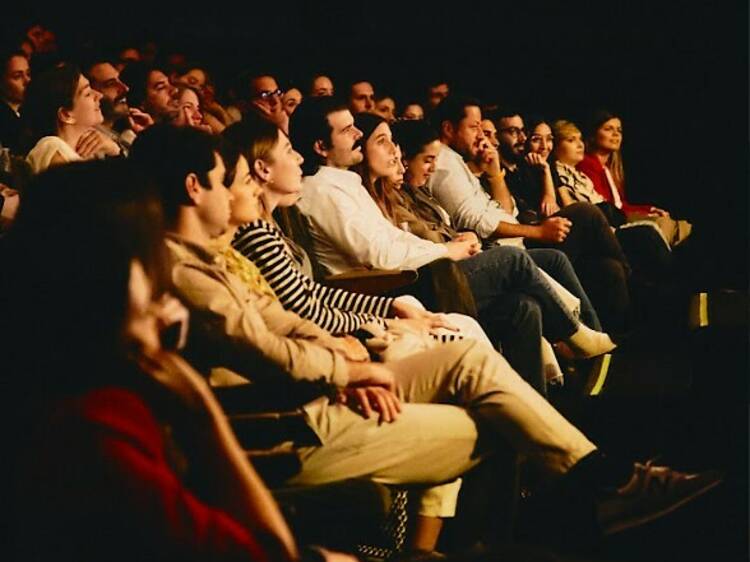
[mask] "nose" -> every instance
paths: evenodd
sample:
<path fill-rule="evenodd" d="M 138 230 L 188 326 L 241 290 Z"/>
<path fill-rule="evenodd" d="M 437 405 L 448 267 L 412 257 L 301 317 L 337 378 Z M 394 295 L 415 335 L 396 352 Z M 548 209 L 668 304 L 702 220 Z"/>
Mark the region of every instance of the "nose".
<path fill-rule="evenodd" d="M 294 154 L 298 164 L 301 165 L 304 161 L 304 159 L 302 155 L 296 151 L 294 151 Z"/>
<path fill-rule="evenodd" d="M 178 92 L 178 88 L 172 84 L 170 82 L 170 86 L 169 91 L 171 97 L 176 96 L 176 95 Z"/>
<path fill-rule="evenodd" d="M 524 131 L 522 130 L 520 131 L 519 132 L 519 137 L 518 135 L 519 141 L 519 142 L 524 143 L 526 142 L 527 138 L 527 137 Z"/>
<path fill-rule="evenodd" d="M 352 133 L 355 140 L 358 140 L 363 137 L 363 135 L 362 131 L 355 127 L 352 127 Z"/>
<path fill-rule="evenodd" d="M 374 99 L 371 98 L 367 98 L 365 101 L 365 111 L 369 111 L 375 108 Z"/>
<path fill-rule="evenodd" d="M 125 83 L 118 79 L 117 83 L 118 89 L 119 92 L 120 90 L 120 95 L 127 93 L 130 89 Z"/>

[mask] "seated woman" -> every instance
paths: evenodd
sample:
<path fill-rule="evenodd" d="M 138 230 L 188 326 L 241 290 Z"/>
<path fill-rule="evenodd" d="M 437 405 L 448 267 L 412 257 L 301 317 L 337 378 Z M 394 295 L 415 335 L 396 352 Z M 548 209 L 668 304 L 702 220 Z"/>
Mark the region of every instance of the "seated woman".
<path fill-rule="evenodd" d="M 609 352 L 615 347 L 608 335 L 597 331 L 601 328 L 597 317 L 567 260 L 562 253 L 552 250 L 540 250 L 559 256 L 559 268 L 548 272 L 582 301 L 587 321 L 593 326 L 592 330 L 575 318 L 534 264 L 529 254 L 517 248 L 496 246 L 456 262 L 466 276 L 479 310 L 480 323 L 493 341 L 503 343 L 503 349 L 510 363 L 541 393 L 545 390 L 544 376 L 541 371 L 541 335 L 553 342 L 576 339 L 585 332 L 593 335 L 602 344 L 593 355 Z M 384 180 L 392 175 L 399 162 L 388 124 L 379 117 L 369 114 L 358 114 L 355 118 L 355 126 L 364 133 L 362 141 L 364 160 L 355 169 L 362 178 L 362 182 L 377 204 L 373 212 L 379 212 L 397 228 L 402 223 L 394 211 L 396 196 Z M 519 330 L 518 306 L 537 310 L 538 332 Z M 429 139 L 426 143 L 410 143 L 406 156 L 408 160 L 421 152 L 423 147 L 431 144 Z M 424 122 L 411 121 L 400 124 L 407 128 L 427 127 Z M 453 240 L 476 240 L 474 233 L 461 233 Z M 373 238 L 372 244 L 383 243 Z M 438 235 L 438 240 L 445 240 Z"/>
<path fill-rule="evenodd" d="M 195 64 L 188 64 L 184 73 L 177 77 L 175 84 L 188 86 L 194 88 L 201 102 L 200 104 L 203 111 L 203 119 L 213 132 L 218 134 L 227 126 L 235 121 L 235 120 L 218 101 L 216 97 L 216 88 L 207 69 L 201 65 Z"/>
<path fill-rule="evenodd" d="M 11 528 L 20 559 L 39 560 L 184 560 L 299 560 L 298 548 L 272 497 L 248 461 L 204 378 L 168 348 L 186 339 L 184 329 L 175 330 L 176 337 L 165 348 L 167 326 L 186 327 L 187 313 L 179 302 L 162 291 L 165 267 L 161 207 L 130 163 L 121 161 L 74 164 L 46 172 L 28 192 L 20 218 L 3 247 L 3 263 L 13 263 L 0 280 L 3 311 L 15 321 L 2 323 L 4 393 L 14 406 L 3 410 L 4 444 L 12 498 L 4 528 Z M 66 252 L 38 252 L 61 244 L 65 243 Z M 44 322 L 49 337 L 40 334 L 38 322 Z"/>
<path fill-rule="evenodd" d="M 554 173 L 561 203 L 565 206 L 581 201 L 593 204 L 600 208 L 612 226 L 632 266 L 635 280 L 647 282 L 657 282 L 666 278 L 672 269 L 672 257 L 668 243 L 655 223 L 640 221 L 628 223 L 625 215 L 621 209 L 604 199 L 596 189 L 590 178 L 576 167 L 584 157 L 584 144 L 581 138 L 581 132 L 572 122 L 560 120 L 553 123 L 554 136 L 557 140 L 554 151 Z M 542 145 L 529 141 L 528 146 L 529 154 L 537 154 L 544 159 L 548 158 L 552 147 L 547 144 Z M 550 130 L 548 123 L 541 122 L 536 125 L 536 130 Z"/>
<path fill-rule="evenodd" d="M 120 155 L 120 147 L 114 141 L 94 128 L 104 122 L 100 106 L 102 94 L 92 89 L 87 78 L 76 67 L 69 64 L 63 64 L 39 74 L 28 87 L 24 109 L 24 119 L 30 135 L 26 145 L 34 147 L 28 152 L 27 160 L 31 166 L 33 173 L 37 174 L 51 166 L 78 160 L 84 160 Z"/>
<path fill-rule="evenodd" d="M 241 256 L 230 256 L 229 265 L 244 270 L 243 279 L 279 299 L 283 306 L 334 334 L 352 334 L 368 323 L 375 323 L 384 328 L 409 327 L 419 330 L 430 330 L 435 338 L 447 341 L 464 335 L 489 342 L 480 327 L 470 318 L 457 315 L 438 315 L 411 305 L 407 299 L 365 295 L 328 287 L 314 281 L 309 258 L 303 249 L 285 236 L 276 224 L 272 214 L 275 208 L 292 206 L 298 198 L 301 187 L 301 156 L 292 149 L 286 136 L 274 125 L 250 115 L 246 120 L 227 129 L 224 135 L 243 154 L 225 158 L 229 170 L 237 161 L 232 188 L 235 199 L 247 200 L 239 181 L 251 182 L 258 187 L 259 206 L 250 202 L 233 205 L 229 238 L 233 247 Z M 460 333 L 444 329 L 453 324 L 461 327 Z"/>
<path fill-rule="evenodd" d="M 182 85 L 178 87 L 178 92 L 176 96 L 179 110 L 175 115 L 171 122 L 174 126 L 183 127 L 188 126 L 203 129 L 210 133 L 215 132 L 208 124 L 204 123 L 204 115 L 201 110 L 201 102 L 198 90 L 190 86 Z M 217 132 L 221 132 L 222 129 Z"/>
<path fill-rule="evenodd" d="M 651 205 L 633 204 L 626 200 L 624 170 L 621 149 L 623 136 L 621 119 L 617 115 L 604 110 L 597 110 L 590 115 L 584 127 L 586 153 L 583 159 L 576 165 L 577 169 L 584 173 L 592 180 L 595 190 L 607 201 L 623 212 L 629 221 L 644 219 L 654 221 L 659 227 L 670 246 L 674 246 L 685 240 L 690 234 L 693 225 L 686 221 L 673 219 L 667 211 Z"/>

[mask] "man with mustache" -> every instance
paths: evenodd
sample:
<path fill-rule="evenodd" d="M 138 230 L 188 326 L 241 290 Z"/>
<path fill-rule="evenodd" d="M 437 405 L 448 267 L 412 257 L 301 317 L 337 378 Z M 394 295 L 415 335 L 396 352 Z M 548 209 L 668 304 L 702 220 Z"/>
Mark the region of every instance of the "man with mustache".
<path fill-rule="evenodd" d="M 90 81 L 92 89 L 102 93 L 101 108 L 104 120 L 98 129 L 117 143 L 121 149 L 121 154 L 126 156 L 137 134 L 155 122 L 150 115 L 136 108 L 128 107 L 127 95 L 130 89 L 120 78 L 120 73 L 111 62 L 102 59 L 92 62 L 86 70 L 86 74 Z"/>

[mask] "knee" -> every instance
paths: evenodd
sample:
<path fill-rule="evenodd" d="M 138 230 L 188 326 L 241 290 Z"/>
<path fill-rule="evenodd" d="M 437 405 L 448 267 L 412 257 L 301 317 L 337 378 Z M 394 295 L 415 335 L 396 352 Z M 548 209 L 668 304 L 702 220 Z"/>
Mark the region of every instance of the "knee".
<path fill-rule="evenodd" d="M 603 258 L 599 260 L 599 275 L 603 286 L 613 285 L 614 286 L 625 286 L 627 283 L 628 272 L 624 264 L 620 261 L 613 258 Z"/>
<path fill-rule="evenodd" d="M 534 327 L 538 327 L 541 334 L 542 316 L 542 312 L 539 303 L 534 299 L 526 295 L 521 295 L 517 301 L 517 305 L 515 310 L 514 319 L 517 326 L 523 326 L 527 328 Z"/>

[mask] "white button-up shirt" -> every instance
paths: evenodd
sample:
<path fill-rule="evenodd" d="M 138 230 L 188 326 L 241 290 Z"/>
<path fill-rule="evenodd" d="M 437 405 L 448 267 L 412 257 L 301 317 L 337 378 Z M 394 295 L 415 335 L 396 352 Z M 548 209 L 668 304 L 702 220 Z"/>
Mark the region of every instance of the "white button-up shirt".
<path fill-rule="evenodd" d="M 386 219 L 377 205 L 364 187 L 358 174 L 345 170 L 322 166 L 316 174 L 303 179 L 302 195 L 297 205 L 308 221 L 318 262 L 330 273 L 337 274 L 362 266 L 380 269 L 415 269 L 442 257 L 446 257 L 447 249 L 444 245 L 431 242 L 399 229 Z"/>
<path fill-rule="evenodd" d="M 457 229 L 474 230 L 482 239 L 491 238 L 500 221 L 518 225 L 518 210 L 515 205 L 512 213 L 508 212 L 483 189 L 478 179 L 470 170 L 459 153 L 444 144 L 437 158 L 435 171 L 431 176 L 427 184 L 432 194 L 440 204 L 450 215 Z M 496 242 L 523 247 L 522 238 L 504 238 Z"/>

